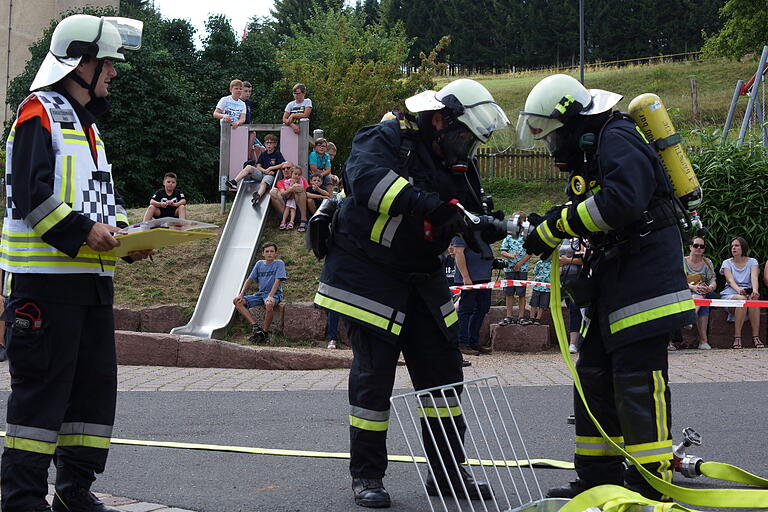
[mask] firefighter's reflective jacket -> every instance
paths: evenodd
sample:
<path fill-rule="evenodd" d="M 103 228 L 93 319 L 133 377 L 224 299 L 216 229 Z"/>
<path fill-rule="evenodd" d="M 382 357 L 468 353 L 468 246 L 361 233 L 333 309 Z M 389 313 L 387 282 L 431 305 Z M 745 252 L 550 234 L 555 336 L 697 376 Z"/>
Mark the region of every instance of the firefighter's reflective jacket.
<path fill-rule="evenodd" d="M 617 243 L 595 258 L 592 278 L 596 286 L 596 298 L 587 316 L 599 315 L 599 324 L 609 351 L 637 340 L 672 331 L 695 322 L 694 306 L 684 272 L 681 236 L 673 203 L 671 185 L 655 152 L 632 122 L 615 115 L 601 133 L 597 152 L 589 157 L 597 160 L 597 181 L 587 198 L 563 211 L 563 225 L 570 234 L 598 241 L 604 232 Z"/>
<path fill-rule="evenodd" d="M 375 329 L 394 341 L 399 334 L 406 318 L 408 298 L 411 293 L 419 293 L 450 341 L 456 338 L 457 318 L 440 262 L 440 256 L 450 243 L 450 237 L 426 241 L 424 233 L 424 218 L 411 214 L 416 204 L 428 194 L 437 194 L 444 201 L 468 195 L 466 188 L 462 189 L 461 180 L 442 169 L 418 134 L 418 129 L 413 121 L 407 118 L 399 118 L 362 128 L 355 137 L 351 153 L 344 170 L 344 181 L 347 197 L 334 219 L 329 247 L 315 300 L 316 304 L 343 314 L 353 321 Z M 402 166 L 403 148 L 408 148 L 407 162 Z"/>
<path fill-rule="evenodd" d="M 78 273 L 93 273 L 112 276 L 115 265 L 115 255 L 97 253 L 82 243 L 94 221 L 112 225 L 126 224 L 127 218 L 121 199 L 116 195 L 111 171 L 97 127 L 94 123 L 85 129 L 73 106 L 63 94 L 52 91 L 32 93 L 19 108 L 19 114 L 7 140 L 6 175 L 7 204 L 0 246 L 0 269 L 15 273 L 69 274 Z M 32 123 L 39 127 L 33 137 L 27 137 L 27 145 L 31 139 L 39 142 L 32 153 L 15 158 L 14 147 L 16 124 Z M 15 170 L 12 163 L 20 158 L 26 163 Z M 43 159 L 39 164 L 27 162 L 33 158 Z M 43 151 L 45 145 L 50 144 L 49 151 Z M 50 155 L 52 162 L 42 161 Z"/>

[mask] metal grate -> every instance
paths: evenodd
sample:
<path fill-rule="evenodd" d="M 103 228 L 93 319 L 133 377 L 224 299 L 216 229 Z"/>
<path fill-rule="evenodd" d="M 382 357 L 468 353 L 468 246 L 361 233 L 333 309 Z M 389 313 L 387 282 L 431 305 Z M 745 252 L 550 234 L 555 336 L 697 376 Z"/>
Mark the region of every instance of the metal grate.
<path fill-rule="evenodd" d="M 510 402 L 497 377 L 493 376 L 392 396 L 390 401 L 432 512 L 439 510 L 478 511 L 512 512 L 535 511 L 541 512 L 558 510 L 568 501 L 563 499 L 545 499 L 523 439 Z M 433 417 L 440 405 L 458 403 L 451 413 L 438 414 L 439 421 L 424 421 L 430 411 Z M 478 482 L 486 482 L 492 487 L 492 495 L 486 500 L 468 498 L 482 493 Z M 466 436 L 459 448 L 451 446 L 450 439 L 460 437 L 461 417 L 466 425 Z M 427 461 L 427 442 L 433 447 L 438 455 L 430 464 L 425 464 L 427 471 L 420 469 L 419 464 Z M 460 475 L 463 471 L 475 481 L 473 485 L 466 485 L 463 478 L 438 478 L 436 473 L 443 475 Z M 438 484 L 431 486 L 432 494 L 437 496 L 430 497 L 427 482 L 428 477 Z M 456 402 L 455 396 L 461 396 L 461 400 Z"/>

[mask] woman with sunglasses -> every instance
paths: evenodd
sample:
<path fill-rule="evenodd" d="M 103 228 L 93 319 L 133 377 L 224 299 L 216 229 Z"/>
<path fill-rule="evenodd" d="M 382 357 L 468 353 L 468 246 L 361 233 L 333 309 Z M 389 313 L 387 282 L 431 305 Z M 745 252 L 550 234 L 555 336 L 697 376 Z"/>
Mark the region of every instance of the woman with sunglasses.
<path fill-rule="evenodd" d="M 719 272 L 726 277 L 726 287 L 721 293 L 721 299 L 744 300 L 755 300 L 759 298 L 758 287 L 759 265 L 756 259 L 747 257 L 748 251 L 748 245 L 745 239 L 741 237 L 734 237 L 731 241 L 730 245 L 732 257 L 724 261 Z M 740 308 L 735 308 L 734 315 L 735 316 L 733 349 L 742 349 L 741 333 L 745 317 L 748 313 L 752 334 L 752 338 L 755 348 L 764 348 L 765 346 L 758 336 L 759 330 L 760 312 L 759 308 Z"/>
<path fill-rule="evenodd" d="M 684 258 L 684 268 L 687 275 L 688 286 L 692 293 L 694 299 L 711 298 L 719 298 L 714 291 L 716 287 L 716 278 L 713 264 L 709 258 L 704 257 L 705 247 L 705 240 L 701 237 L 695 237 L 690 247 L 690 254 Z M 698 337 L 698 349 L 711 350 L 708 340 L 707 329 L 710 311 L 709 306 L 696 306 Z"/>

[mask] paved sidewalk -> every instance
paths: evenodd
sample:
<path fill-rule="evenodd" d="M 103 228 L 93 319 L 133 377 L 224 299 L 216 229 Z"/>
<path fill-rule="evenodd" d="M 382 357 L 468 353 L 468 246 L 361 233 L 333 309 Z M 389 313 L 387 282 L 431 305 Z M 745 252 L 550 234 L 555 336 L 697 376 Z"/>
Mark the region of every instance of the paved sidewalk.
<path fill-rule="evenodd" d="M 348 370 L 261 370 L 128 366 L 119 366 L 118 389 L 122 391 L 265 391 L 342 390 L 347 388 Z M 684 350 L 669 353 L 671 383 L 723 382 L 768 381 L 768 350 L 744 349 L 739 351 L 729 350 Z M 506 353 L 466 357 L 473 365 L 464 369 L 465 379 L 497 375 L 504 386 L 533 386 L 568 385 L 572 381 L 559 353 Z M 411 388 L 407 369 L 401 365 L 397 370 L 395 389 Z M 10 378 L 3 362 L 0 366 L 0 390 L 10 390 Z"/>
<path fill-rule="evenodd" d="M 100 493 L 93 493 L 106 505 L 115 508 L 123 512 L 195 512 L 190 510 L 172 507 L 168 507 L 164 505 L 155 503 L 143 502 L 134 499 L 114 496 L 110 494 Z M 54 486 L 49 484 L 48 494 L 45 499 L 51 504 L 53 499 Z"/>

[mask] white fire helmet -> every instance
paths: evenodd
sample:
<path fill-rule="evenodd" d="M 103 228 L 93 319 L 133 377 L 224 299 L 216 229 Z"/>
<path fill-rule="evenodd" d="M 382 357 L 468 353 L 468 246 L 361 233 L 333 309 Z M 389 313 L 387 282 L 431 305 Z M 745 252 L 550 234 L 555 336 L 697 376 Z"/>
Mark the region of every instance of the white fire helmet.
<path fill-rule="evenodd" d="M 462 123 L 483 143 L 487 142 L 493 131 L 506 128 L 510 125 L 509 119 L 501 108 L 494 100 L 489 91 L 482 84 L 470 79 L 458 79 L 446 85 L 438 91 L 428 90 L 406 99 L 405 103 L 407 108 L 412 112 L 440 110 L 447 107 L 457 115 L 457 120 Z"/>
<path fill-rule="evenodd" d="M 118 17 L 99 17 L 82 14 L 77 14 L 68 17 L 59 22 L 53 33 L 49 50 L 30 87 L 31 91 L 56 83 L 74 70 L 85 55 L 100 59 L 125 60 L 123 51 L 139 49 L 141 45 L 143 22 L 134 19 Z"/>

